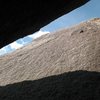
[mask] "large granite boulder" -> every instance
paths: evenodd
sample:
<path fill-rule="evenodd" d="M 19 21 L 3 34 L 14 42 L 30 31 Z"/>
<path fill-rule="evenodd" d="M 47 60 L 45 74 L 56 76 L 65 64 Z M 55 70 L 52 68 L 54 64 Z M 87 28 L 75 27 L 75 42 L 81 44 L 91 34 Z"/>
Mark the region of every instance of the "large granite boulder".
<path fill-rule="evenodd" d="M 35 40 L 30 44 L 26 46 L 21 48 L 10 54 L 0 57 L 0 100 L 54 100 L 67 100 L 65 99 L 72 100 L 100 100 L 100 19 L 96 18 L 89 21 L 83 22 L 78 25 L 72 27 L 67 29 L 63 29 L 58 31 L 57 32 L 45 35 Z"/>

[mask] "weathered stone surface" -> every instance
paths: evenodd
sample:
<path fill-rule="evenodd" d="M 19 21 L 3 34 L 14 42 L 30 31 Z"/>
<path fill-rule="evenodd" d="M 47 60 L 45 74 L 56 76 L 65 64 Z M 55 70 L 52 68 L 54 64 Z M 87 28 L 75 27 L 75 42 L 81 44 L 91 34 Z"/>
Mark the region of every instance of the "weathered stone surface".
<path fill-rule="evenodd" d="M 58 1 L 52 0 L 19 0 L 9 0 L 11 1 L 0 0 L 0 48 L 16 40 L 17 39 L 21 38 L 25 36 L 33 33 L 37 31 L 42 27 L 45 25 L 46 25 L 55 19 L 59 17 L 64 14 L 65 14 L 82 5 L 89 1 L 89 0 L 57 0 Z"/>
<path fill-rule="evenodd" d="M 6 100 L 19 100 L 19 99 L 24 100 L 63 100 L 67 99 L 70 100 L 99 100 L 100 98 L 100 19 L 98 18 L 92 20 L 81 23 L 80 24 L 67 29 L 63 29 L 58 31 L 54 33 L 45 35 L 35 40 L 30 44 L 10 54 L 0 57 L 0 85 L 3 87 L 0 87 L 0 98 L 1 100 L 5 100 L 4 98 L 6 98 Z M 54 75 L 56 76 L 51 76 Z M 12 85 L 7 85 L 10 84 Z M 3 86 L 6 85 L 8 86 Z"/>

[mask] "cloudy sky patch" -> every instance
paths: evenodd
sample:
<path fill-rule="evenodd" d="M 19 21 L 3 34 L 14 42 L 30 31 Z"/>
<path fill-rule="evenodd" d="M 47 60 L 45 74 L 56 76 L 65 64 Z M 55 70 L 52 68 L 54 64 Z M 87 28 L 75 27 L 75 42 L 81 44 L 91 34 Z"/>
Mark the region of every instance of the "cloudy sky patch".
<path fill-rule="evenodd" d="M 13 49 L 17 49 L 23 46 L 23 44 L 19 44 L 16 42 L 14 42 L 10 44 L 11 48 Z"/>
<path fill-rule="evenodd" d="M 35 39 L 43 35 L 50 33 L 49 31 L 43 31 L 39 30 L 41 31 L 35 33 L 35 34 L 30 35 L 27 37 L 30 37 L 34 39 Z"/>
<path fill-rule="evenodd" d="M 33 40 L 40 37 L 40 36 L 50 33 L 49 31 L 41 31 L 41 30 L 33 34 L 18 40 L 6 46 L 1 49 L 0 50 L 0 55 L 5 55 L 3 54 L 10 53 L 12 51 L 13 51 L 22 47 L 26 44 L 32 42 L 32 40 Z"/>

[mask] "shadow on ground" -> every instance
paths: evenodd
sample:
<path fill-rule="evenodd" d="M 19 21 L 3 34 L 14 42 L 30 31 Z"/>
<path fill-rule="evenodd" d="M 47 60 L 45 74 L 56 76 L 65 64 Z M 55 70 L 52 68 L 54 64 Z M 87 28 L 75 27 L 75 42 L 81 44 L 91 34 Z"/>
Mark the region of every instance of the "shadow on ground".
<path fill-rule="evenodd" d="M 79 71 L 73 71 L 75 72 L 70 72 L 55 76 L 51 76 L 46 78 L 41 79 L 32 81 L 25 81 L 18 83 L 13 84 L 1 87 L 0 88 L 0 100 L 100 100 L 100 73 L 98 72 Z"/>

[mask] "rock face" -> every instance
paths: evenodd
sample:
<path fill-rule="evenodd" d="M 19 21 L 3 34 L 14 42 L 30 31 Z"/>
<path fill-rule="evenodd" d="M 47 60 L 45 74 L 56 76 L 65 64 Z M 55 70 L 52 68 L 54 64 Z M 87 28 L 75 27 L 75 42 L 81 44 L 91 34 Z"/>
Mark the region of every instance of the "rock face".
<path fill-rule="evenodd" d="M 67 29 L 63 29 L 58 31 L 54 33 L 45 35 L 35 40 L 30 44 L 10 54 L 0 57 L 0 86 L 1 84 L 0 91 L 0 99 L 3 100 L 57 100 L 90 100 L 88 99 L 94 100 L 98 100 L 100 99 L 99 95 L 100 95 L 100 45 L 100 21 L 99 17 L 94 19 L 80 23 L 80 24 Z"/>
<path fill-rule="evenodd" d="M 10 1 L 0 0 L 0 48 L 16 40 L 25 36 L 33 33 L 37 31 L 42 27 L 48 24 L 52 21 L 61 16 L 83 5 L 90 0 L 58 0 L 57 1 L 51 0 L 27 0 L 29 1 L 21 0 L 14 0 Z"/>

